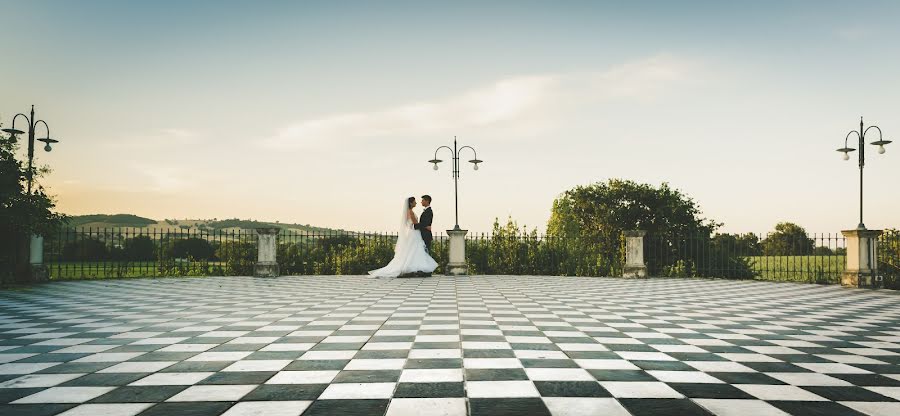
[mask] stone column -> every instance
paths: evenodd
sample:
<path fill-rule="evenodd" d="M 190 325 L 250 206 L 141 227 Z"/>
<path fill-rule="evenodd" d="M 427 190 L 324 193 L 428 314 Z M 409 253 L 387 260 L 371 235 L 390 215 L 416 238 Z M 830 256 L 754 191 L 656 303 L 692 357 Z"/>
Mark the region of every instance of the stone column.
<path fill-rule="evenodd" d="M 842 275 L 841 284 L 846 287 L 869 288 L 883 288 L 883 279 L 877 273 L 877 240 L 883 231 L 879 230 L 853 229 L 855 230 L 843 230 L 842 234 L 847 238 L 846 243 L 847 254 L 845 270 Z"/>
<path fill-rule="evenodd" d="M 447 274 L 452 275 L 467 275 L 467 265 L 465 253 L 465 235 L 467 234 L 467 230 L 447 230 L 449 237 L 449 262 L 447 266 Z"/>
<path fill-rule="evenodd" d="M 277 236 L 280 230 L 279 228 L 271 227 L 265 227 L 261 228 L 256 228 L 258 239 L 258 260 L 254 267 L 254 277 L 275 277 L 279 276 L 279 266 L 276 260 L 277 246 Z"/>
<path fill-rule="evenodd" d="M 49 280 L 49 272 L 47 268 L 43 263 L 43 236 L 32 234 L 30 240 L 30 247 L 29 254 L 30 260 L 31 278 L 32 282 L 43 282 Z"/>
<path fill-rule="evenodd" d="M 626 247 L 626 262 L 623 271 L 623 277 L 628 278 L 643 278 L 647 277 L 647 268 L 644 259 L 643 250 L 646 231 L 637 230 L 624 231 Z"/>

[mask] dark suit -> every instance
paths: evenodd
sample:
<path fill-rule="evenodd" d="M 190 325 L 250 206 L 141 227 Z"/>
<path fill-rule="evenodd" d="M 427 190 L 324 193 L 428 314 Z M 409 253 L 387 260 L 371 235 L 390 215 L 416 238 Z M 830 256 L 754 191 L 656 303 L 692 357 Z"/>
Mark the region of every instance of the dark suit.
<path fill-rule="evenodd" d="M 432 225 L 433 217 L 433 213 L 431 207 L 427 207 L 423 212 L 420 219 L 419 218 L 419 223 L 414 226 L 414 228 L 419 230 L 421 234 L 426 246 L 426 250 L 430 253 L 432 245 L 433 237 L 432 232 L 426 228 Z"/>

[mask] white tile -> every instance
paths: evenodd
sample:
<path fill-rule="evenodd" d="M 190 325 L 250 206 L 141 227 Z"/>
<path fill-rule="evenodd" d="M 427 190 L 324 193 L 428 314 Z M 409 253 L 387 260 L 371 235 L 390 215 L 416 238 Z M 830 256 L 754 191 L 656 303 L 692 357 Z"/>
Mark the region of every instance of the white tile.
<path fill-rule="evenodd" d="M 146 372 L 148 373 L 157 372 L 161 370 L 177 363 L 177 361 L 153 361 L 145 362 L 135 361 L 133 362 L 123 362 L 99 371 L 97 373 L 142 373 Z"/>
<path fill-rule="evenodd" d="M 574 359 L 575 363 L 580 367 L 586 369 L 620 370 L 640 370 L 640 368 L 627 360 L 607 359 Z"/>
<path fill-rule="evenodd" d="M 396 398 L 391 400 L 385 416 L 418 416 L 422 415 L 437 416 L 464 416 L 467 414 L 466 399 L 462 398 Z"/>
<path fill-rule="evenodd" d="M 0 384 L 0 388 L 28 388 L 51 387 L 81 377 L 87 373 L 67 373 L 65 374 L 32 374 L 26 375 L 5 381 Z"/>
<path fill-rule="evenodd" d="M 413 342 L 367 342 L 361 350 L 375 350 L 379 351 L 388 350 L 412 350 Z"/>
<path fill-rule="evenodd" d="M 817 354 L 818 357 L 833 361 L 840 363 L 849 364 L 886 364 L 886 362 L 878 360 L 868 357 L 856 355 L 842 354 L 836 354 L 832 355 L 826 354 Z"/>
<path fill-rule="evenodd" d="M 633 382 L 611 381 L 601 381 L 600 384 L 614 396 L 612 397 L 621 398 L 683 398 L 684 396 L 662 382 Z"/>
<path fill-rule="evenodd" d="M 838 403 L 870 416 L 893 416 L 900 415 L 900 402 L 852 402 L 844 401 Z"/>
<path fill-rule="evenodd" d="M 871 374 L 870 371 L 862 369 L 841 363 L 796 363 L 796 365 L 818 373 L 829 374 Z"/>
<path fill-rule="evenodd" d="M 239 352 L 203 352 L 192 357 L 186 361 L 239 361 L 251 354 L 253 352 L 245 351 Z"/>
<path fill-rule="evenodd" d="M 52 387 L 15 401 L 11 404 L 29 404 L 52 403 L 82 403 L 93 399 L 115 389 L 115 387 Z"/>
<path fill-rule="evenodd" d="M 318 398 L 318 400 L 339 399 L 387 399 L 391 397 L 395 388 L 395 383 L 343 383 L 341 384 L 330 384 Z"/>
<path fill-rule="evenodd" d="M 77 345 L 95 340 L 97 338 L 59 338 L 57 339 L 52 339 L 39 342 L 31 345 L 42 346 L 72 346 Z"/>
<path fill-rule="evenodd" d="M 754 353 L 717 353 L 717 355 L 730 361 L 739 362 L 781 362 L 782 360 L 766 355 Z"/>
<path fill-rule="evenodd" d="M 515 358 L 463 358 L 463 364 L 464 368 L 477 369 L 499 369 L 522 368 L 523 366 L 519 359 Z"/>
<path fill-rule="evenodd" d="M 407 382 L 414 383 L 453 382 L 463 382 L 463 369 L 406 369 L 402 371 L 399 382 L 403 383 Z"/>
<path fill-rule="evenodd" d="M 777 346 L 746 346 L 742 348 L 744 348 L 753 351 L 757 353 L 771 355 L 794 355 L 792 354 L 801 355 L 806 353 L 792 348 L 787 347 Z"/>
<path fill-rule="evenodd" d="M 131 345 L 168 345 L 175 344 L 185 340 L 189 338 L 185 337 L 160 337 L 158 338 L 151 338 L 143 339 L 136 341 L 132 342 Z"/>
<path fill-rule="evenodd" d="M 557 346 L 563 351 L 609 351 L 608 348 L 601 344 L 575 343 L 558 343 Z"/>
<path fill-rule="evenodd" d="M 311 348 L 317 344 L 311 343 L 273 343 L 264 347 L 259 351 L 263 351 L 270 352 L 268 351 L 279 352 L 300 352 L 307 351 Z"/>
<path fill-rule="evenodd" d="M 238 361 L 220 371 L 231 372 L 240 372 L 263 371 L 279 371 L 291 363 L 291 360 L 241 360 L 243 361 Z"/>
<path fill-rule="evenodd" d="M 543 401 L 553 416 L 629 416 L 631 415 L 615 398 L 593 398 L 571 397 L 542 397 Z"/>
<path fill-rule="evenodd" d="M 421 342 L 425 343 L 430 342 L 445 342 L 449 343 L 456 342 L 460 342 L 460 335 L 417 335 L 415 338 L 415 342 Z"/>
<path fill-rule="evenodd" d="M 156 351 L 165 352 L 203 352 L 213 348 L 219 346 L 219 344 L 173 344 Z"/>
<path fill-rule="evenodd" d="M 789 414 L 782 411 L 776 407 L 764 401 L 758 400 L 736 399 L 691 399 L 696 403 L 717 416 L 789 416 Z"/>
<path fill-rule="evenodd" d="M 646 371 L 651 375 L 662 382 L 671 383 L 724 383 L 724 382 L 703 372 L 697 371 Z"/>
<path fill-rule="evenodd" d="M 0 364 L 7 363 L 27 358 L 37 355 L 38 354 L 30 353 L 18 354 L 14 354 L 8 353 L 10 354 L 0 354 Z"/>
<path fill-rule="evenodd" d="M 765 374 L 788 384 L 798 386 L 852 386 L 854 385 L 846 381 L 823 374 L 815 373 L 781 372 L 767 372 Z"/>
<path fill-rule="evenodd" d="M 398 370 L 404 367 L 406 359 L 352 359 L 344 368 L 344 370 Z"/>
<path fill-rule="evenodd" d="M 220 416 L 299 416 L 308 408 L 312 401 L 263 401 L 259 402 L 240 402 L 236 404 Z"/>
<path fill-rule="evenodd" d="M 513 350 L 514 354 L 516 358 L 523 359 L 562 359 L 566 360 L 570 358 L 563 352 L 561 351 L 533 350 Z"/>
<path fill-rule="evenodd" d="M 326 371 L 280 371 L 267 381 L 266 384 L 326 384 L 332 381 L 340 371 L 332 370 Z"/>
<path fill-rule="evenodd" d="M 203 385 L 201 386 L 192 386 L 168 399 L 167 402 L 187 402 L 210 401 L 237 401 L 257 387 L 257 385 Z"/>
<path fill-rule="evenodd" d="M 269 344 L 278 340 L 281 337 L 238 337 L 227 342 L 227 344 Z"/>
<path fill-rule="evenodd" d="M 527 381 L 466 381 L 466 387 L 467 395 L 471 398 L 506 398 L 529 397 L 540 397 L 539 393 L 532 382 Z"/>
<path fill-rule="evenodd" d="M 29 374 L 62 364 L 61 362 L 52 362 L 48 363 L 12 363 L 0 365 L 0 375 L 10 375 Z"/>
<path fill-rule="evenodd" d="M 118 347 L 118 345 L 77 345 L 50 352 L 53 353 L 74 353 L 78 354 L 83 353 L 97 353 L 102 352 Z"/>
<path fill-rule="evenodd" d="M 77 359 L 71 362 L 82 363 L 116 362 L 121 362 L 130 360 L 144 354 L 144 352 L 130 352 L 126 353 L 99 353 Z"/>
<path fill-rule="evenodd" d="M 673 345 L 662 344 L 658 345 L 649 345 L 654 348 L 661 352 L 678 353 L 707 353 L 707 350 L 701 348 L 693 345 Z"/>
<path fill-rule="evenodd" d="M 736 384 L 734 386 L 759 399 L 769 401 L 827 401 L 827 399 L 812 393 L 799 387 L 788 385 L 767 385 L 745 384 Z"/>
<path fill-rule="evenodd" d="M 632 360 L 661 361 L 676 361 L 676 359 L 664 353 L 660 352 L 647 352 L 625 351 L 617 351 L 616 354 L 627 360 Z"/>
<path fill-rule="evenodd" d="M 409 352 L 408 359 L 457 359 L 462 358 L 462 350 L 458 349 L 414 349 Z"/>
<path fill-rule="evenodd" d="M 592 375 L 582 368 L 526 368 L 525 371 L 529 379 L 535 381 L 597 381 Z"/>
<path fill-rule="evenodd" d="M 751 368 L 735 362 L 725 361 L 685 361 L 684 363 L 693 367 L 700 371 L 707 372 L 757 372 Z"/>
<path fill-rule="evenodd" d="M 78 406 L 58 415 L 59 416 L 135 416 L 156 403 L 111 403 L 109 404 L 83 404 Z"/>
<path fill-rule="evenodd" d="M 896 400 L 900 400 L 900 387 L 863 387 L 876 393 L 892 398 Z"/>
<path fill-rule="evenodd" d="M 134 382 L 128 385 L 135 386 L 173 385 L 193 385 L 214 374 L 213 372 L 191 372 L 179 373 L 175 373 L 155 373 Z"/>

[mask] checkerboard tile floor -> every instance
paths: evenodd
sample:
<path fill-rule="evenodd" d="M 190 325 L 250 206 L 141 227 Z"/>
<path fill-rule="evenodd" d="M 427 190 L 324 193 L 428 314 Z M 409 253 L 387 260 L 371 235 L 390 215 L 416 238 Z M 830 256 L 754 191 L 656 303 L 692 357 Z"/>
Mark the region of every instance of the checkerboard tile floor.
<path fill-rule="evenodd" d="M 602 278 L 478 276 L 373 280 L 361 276 L 258 279 L 241 277 L 58 282 L 27 289 L 0 292 L 0 414 L 5 415 L 329 415 L 831 415 L 900 416 L 900 293 L 781 283 L 666 279 L 630 280 Z"/>

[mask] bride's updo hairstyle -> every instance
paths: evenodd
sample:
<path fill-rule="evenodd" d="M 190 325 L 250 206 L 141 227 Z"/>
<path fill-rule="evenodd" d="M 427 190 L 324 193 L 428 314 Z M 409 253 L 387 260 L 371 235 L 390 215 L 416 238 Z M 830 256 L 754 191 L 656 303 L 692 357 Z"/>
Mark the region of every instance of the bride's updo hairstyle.
<path fill-rule="evenodd" d="M 416 199 L 415 197 L 409 197 L 407 201 L 409 210 L 410 208 L 411 210 L 414 206 Z"/>

